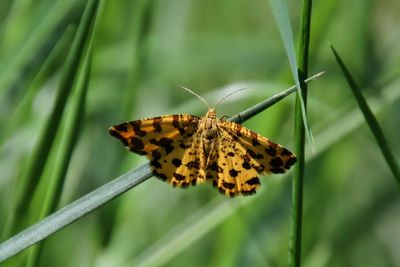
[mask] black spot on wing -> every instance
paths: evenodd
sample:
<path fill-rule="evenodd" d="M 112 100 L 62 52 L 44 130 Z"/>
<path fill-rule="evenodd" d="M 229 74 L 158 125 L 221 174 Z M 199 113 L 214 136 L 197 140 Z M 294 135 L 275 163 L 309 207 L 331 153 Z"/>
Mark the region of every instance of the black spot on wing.
<path fill-rule="evenodd" d="M 242 165 L 243 168 L 248 170 L 252 167 L 251 166 L 249 163 L 250 162 L 243 162 Z"/>
<path fill-rule="evenodd" d="M 155 170 L 153 170 L 153 174 L 157 177 L 164 181 L 168 180 L 167 179 L 167 176 L 165 174 L 159 173 Z"/>
<path fill-rule="evenodd" d="M 185 182 L 183 182 L 180 184 L 181 188 L 185 188 L 184 189 L 188 187 L 189 185 L 189 183 Z"/>
<path fill-rule="evenodd" d="M 250 179 L 245 182 L 246 184 L 251 185 L 260 185 L 260 181 L 258 177 L 254 177 Z"/>
<path fill-rule="evenodd" d="M 271 173 L 280 174 L 284 173 L 286 171 L 282 168 L 271 168 L 270 171 Z"/>
<path fill-rule="evenodd" d="M 130 146 L 129 144 L 130 151 L 137 153 L 141 155 L 145 155 L 146 153 L 144 150 L 143 152 L 144 146 L 143 142 L 140 139 L 136 137 L 132 137 L 130 140 Z"/>
<path fill-rule="evenodd" d="M 253 146 L 257 146 L 260 145 L 259 141 L 257 139 L 258 135 L 254 132 L 250 131 L 250 136 L 252 140 L 252 144 Z"/>
<path fill-rule="evenodd" d="M 221 167 L 217 165 L 217 163 L 215 162 L 213 162 L 209 164 L 207 168 L 207 169 L 220 173 L 223 171 Z"/>
<path fill-rule="evenodd" d="M 275 168 L 279 168 L 283 166 L 284 164 L 284 163 L 280 157 L 275 157 L 271 159 L 269 163 L 271 166 L 271 167 Z"/>
<path fill-rule="evenodd" d="M 281 156 L 291 156 L 292 154 L 290 151 L 283 147 L 282 146 Z"/>
<path fill-rule="evenodd" d="M 200 167 L 200 162 L 197 160 L 193 160 L 195 161 L 191 161 L 186 164 L 186 166 L 190 169 L 194 168 L 195 169 L 199 169 Z"/>
<path fill-rule="evenodd" d="M 177 173 L 174 173 L 173 176 L 176 180 L 184 180 L 185 178 L 185 176 Z"/>
<path fill-rule="evenodd" d="M 270 146 L 266 148 L 265 147 L 265 152 L 269 155 L 273 157 L 276 155 L 276 149 L 274 147 Z"/>
<path fill-rule="evenodd" d="M 153 127 L 155 132 L 161 132 L 162 130 L 161 125 L 161 121 L 162 121 L 161 117 L 154 117 L 153 120 Z"/>
<path fill-rule="evenodd" d="M 227 189 L 231 189 L 235 188 L 235 184 L 233 183 L 231 183 L 224 181 L 223 180 L 222 185 L 223 187 Z"/>
<path fill-rule="evenodd" d="M 256 193 L 256 191 L 254 188 L 250 190 L 242 190 L 241 193 L 245 196 L 251 195 Z"/>
<path fill-rule="evenodd" d="M 152 160 L 150 163 L 153 167 L 158 169 L 162 168 L 162 165 L 156 160 Z"/>
<path fill-rule="evenodd" d="M 297 162 L 297 159 L 294 157 L 290 158 L 290 159 L 286 161 L 285 166 L 286 169 L 288 169 Z"/>
<path fill-rule="evenodd" d="M 239 172 L 234 169 L 231 169 L 230 171 L 229 169 L 229 173 L 231 177 L 236 178 L 238 176 Z"/>
<path fill-rule="evenodd" d="M 121 123 L 123 124 L 115 125 L 114 127 L 117 131 L 121 131 L 126 132 L 128 130 L 127 123 Z"/>
<path fill-rule="evenodd" d="M 170 144 L 174 141 L 173 140 L 168 138 L 163 137 L 158 140 L 154 139 L 154 138 L 149 140 L 150 143 L 164 148 L 166 152 L 166 154 L 169 154 L 174 148 L 175 147 Z"/>
<path fill-rule="evenodd" d="M 178 115 L 173 115 L 173 117 L 172 115 L 173 119 L 172 123 L 173 127 L 177 128 L 181 128 L 181 124 L 179 123 L 180 119 L 180 116 Z"/>
<path fill-rule="evenodd" d="M 142 124 L 140 120 L 136 121 L 133 121 L 128 123 L 132 126 L 134 133 L 135 131 L 135 135 L 140 136 L 144 136 L 148 133 L 145 131 L 141 130 L 141 126 Z"/>
<path fill-rule="evenodd" d="M 172 163 L 175 167 L 179 167 L 182 163 L 180 159 L 176 158 L 175 157 L 172 161 Z"/>
<path fill-rule="evenodd" d="M 131 146 L 133 146 L 135 149 L 140 150 L 144 148 L 144 144 L 143 143 L 140 139 L 136 137 L 132 137 L 130 140 Z"/>
<path fill-rule="evenodd" d="M 111 135 L 121 141 L 124 146 L 129 146 L 129 145 L 128 141 L 124 138 L 123 137 L 117 130 L 112 127 L 109 130 L 110 135 Z"/>
<path fill-rule="evenodd" d="M 248 147 L 247 152 L 252 158 L 257 159 L 262 159 L 263 157 L 263 155 L 255 152 L 251 149 L 249 148 Z"/>
<path fill-rule="evenodd" d="M 183 128 L 178 128 L 178 130 L 183 137 L 186 133 L 185 129 Z"/>
<path fill-rule="evenodd" d="M 161 158 L 161 153 L 159 151 L 155 150 L 151 152 L 151 154 L 153 159 L 157 160 Z"/>
<path fill-rule="evenodd" d="M 181 143 L 179 146 L 180 148 L 185 149 L 189 148 L 191 146 L 184 145 L 186 144 Z"/>

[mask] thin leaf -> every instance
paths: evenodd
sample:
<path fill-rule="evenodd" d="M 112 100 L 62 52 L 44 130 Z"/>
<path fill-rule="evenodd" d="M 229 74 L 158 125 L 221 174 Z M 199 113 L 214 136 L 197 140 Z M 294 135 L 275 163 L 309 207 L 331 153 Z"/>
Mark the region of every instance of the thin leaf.
<path fill-rule="evenodd" d="M 72 153 L 77 142 L 78 136 L 81 130 L 82 123 L 84 116 L 84 109 L 88 86 L 91 63 L 92 43 L 93 39 L 92 38 L 87 50 L 85 59 L 82 65 L 80 76 L 80 82 L 78 82 L 76 95 L 73 99 L 72 106 L 68 113 L 69 117 L 65 127 L 63 134 L 61 145 L 58 149 L 55 170 L 47 186 L 47 190 L 39 216 L 39 220 L 43 218 L 55 211 L 60 199 L 68 168 L 72 155 Z M 36 266 L 43 243 L 40 243 L 29 252 L 26 266 L 31 267 Z"/>
<path fill-rule="evenodd" d="M 87 5 L 70 51 L 67 57 L 54 105 L 50 115 L 45 124 L 42 132 L 29 160 L 25 173 L 21 178 L 15 201 L 14 206 L 8 219 L 3 236 L 9 236 L 18 225 L 16 222 L 22 222 L 25 211 L 30 201 L 30 199 L 38 184 L 45 165 L 48 158 L 48 155 L 54 141 L 57 130 L 60 124 L 61 118 L 68 98 L 69 98 L 71 89 L 77 75 L 77 70 L 81 59 L 88 34 L 98 5 L 98 1 L 89 1 Z"/>
<path fill-rule="evenodd" d="M 379 146 L 380 149 L 391 171 L 399 186 L 400 186 L 400 170 L 398 165 L 388 143 L 380 126 L 378 121 L 371 110 L 367 102 L 362 94 L 360 89 L 354 80 L 351 74 L 347 68 L 337 52 L 331 44 L 330 46 L 338 64 L 340 67 L 345 77 L 362 113 Z"/>
<path fill-rule="evenodd" d="M 301 84 L 300 80 L 306 79 L 306 75 L 299 77 L 299 68 L 297 64 L 296 58 L 296 54 L 294 46 L 293 35 L 290 23 L 287 4 L 285 0 L 270 0 L 270 1 L 274 16 L 277 22 L 279 31 L 281 35 L 286 52 L 288 57 L 291 70 L 295 83 L 297 87 L 297 94 L 299 98 L 299 102 L 301 109 L 302 120 L 304 125 L 308 140 L 312 148 L 313 143 L 313 139 L 312 134 L 307 122 L 306 109 L 303 97 L 301 93 Z"/>
<path fill-rule="evenodd" d="M 122 193 L 139 184 L 152 176 L 149 164 L 145 164 L 140 167 L 125 174 L 102 186 L 72 203 L 49 216 L 11 238 L 0 245 L 0 262 L 1 262 L 12 256 L 33 245 L 85 215 L 106 203 Z"/>
<path fill-rule="evenodd" d="M 295 125 L 294 154 L 296 154 L 298 161 L 293 170 L 292 199 L 292 217 L 290 238 L 289 251 L 289 267 L 297 267 L 301 266 L 302 236 L 303 191 L 305 164 L 305 132 L 308 132 L 307 126 L 304 122 L 304 115 L 306 111 L 307 99 L 307 85 L 302 82 L 301 85 L 301 92 L 297 94 L 298 98 L 296 98 Z M 298 74 L 302 81 L 308 74 L 308 66 L 309 48 L 310 32 L 312 0 L 303 0 L 302 5 L 302 10 L 300 26 L 300 38 L 298 53 L 298 59 L 299 63 Z"/>
<path fill-rule="evenodd" d="M 250 118 L 254 116 L 275 104 L 287 96 L 295 92 L 297 92 L 297 86 L 295 85 L 291 87 L 280 93 L 273 96 L 258 104 L 257 104 L 246 110 L 237 114 L 237 115 L 232 117 L 230 120 L 237 123 L 241 123 Z M 304 83 L 308 83 L 319 77 L 325 73 L 326 72 L 321 72 L 316 74 L 305 80 L 304 79 Z"/>

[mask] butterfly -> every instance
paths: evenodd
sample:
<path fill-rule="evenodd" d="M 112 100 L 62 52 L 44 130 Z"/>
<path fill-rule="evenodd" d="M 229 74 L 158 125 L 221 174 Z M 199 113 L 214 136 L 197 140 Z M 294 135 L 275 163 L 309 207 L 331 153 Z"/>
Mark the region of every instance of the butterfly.
<path fill-rule="evenodd" d="M 146 156 L 150 161 L 153 174 L 159 178 L 175 187 L 185 188 L 204 183 L 210 183 L 226 196 L 249 195 L 254 194 L 260 185 L 259 174 L 283 173 L 296 163 L 296 158 L 294 154 L 282 146 L 272 142 L 268 139 L 234 122 L 227 121 L 216 116 L 215 107 L 222 99 L 221 99 L 202 117 L 186 114 L 167 115 L 127 122 L 115 125 L 109 128 L 109 133 L 114 137 L 120 140 L 125 147 L 132 152 Z M 189 89 L 184 88 L 197 96 L 208 106 L 207 102 Z"/>

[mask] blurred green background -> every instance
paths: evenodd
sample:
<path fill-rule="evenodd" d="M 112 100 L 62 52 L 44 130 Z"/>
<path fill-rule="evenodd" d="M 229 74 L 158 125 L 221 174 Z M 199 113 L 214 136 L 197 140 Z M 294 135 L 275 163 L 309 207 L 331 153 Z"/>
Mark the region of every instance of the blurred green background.
<path fill-rule="evenodd" d="M 79 126 L 79 133 L 56 206 L 62 207 L 131 169 L 144 163 L 145 159 L 127 151 L 108 134 L 107 127 L 124 121 L 175 113 L 205 114 L 206 108 L 199 100 L 177 86 L 182 85 L 190 88 L 213 104 L 217 99 L 238 88 L 249 88 L 225 100 L 216 111 L 221 115 L 233 115 L 293 85 L 286 54 L 268 1 L 213 1 L 173 0 L 167 1 L 121 0 L 103 2 L 94 30 L 92 62 L 86 101 Z M 325 75 L 310 85 L 308 110 L 309 122 L 315 138 L 315 153 L 310 152 L 306 167 L 303 233 L 303 266 L 400 266 L 400 200 L 398 188 L 329 48 L 329 42 L 334 45 L 351 71 L 378 118 L 393 151 L 399 162 L 400 146 L 400 78 L 400 61 L 399 1 L 331 1 L 315 1 L 313 8 L 310 54 L 310 74 L 326 70 Z M 209 185 L 183 190 L 172 188 L 154 178 L 150 179 L 47 239 L 36 261 L 36 266 L 287 266 L 291 207 L 291 173 L 264 177 L 259 193 L 248 198 L 227 199 Z M 53 105 L 63 65 L 86 1 L 36 0 L 2 0 L 0 7 L 0 175 L 0 229 L 4 229 L 17 192 L 18 184 Z M 248 127 L 288 148 L 293 149 L 294 95 L 289 97 L 244 124 Z M 62 158 L 55 156 L 63 138 L 72 104 L 68 100 L 49 160 L 46 164 L 38 187 L 26 212 L 26 220 L 17 222 L 19 231 L 37 221 L 32 214 L 41 209 L 42 199 L 54 167 Z M 295 40 L 298 35 L 301 1 L 288 1 Z M 7 266 L 24 266 L 29 250 L 6 262 Z"/>

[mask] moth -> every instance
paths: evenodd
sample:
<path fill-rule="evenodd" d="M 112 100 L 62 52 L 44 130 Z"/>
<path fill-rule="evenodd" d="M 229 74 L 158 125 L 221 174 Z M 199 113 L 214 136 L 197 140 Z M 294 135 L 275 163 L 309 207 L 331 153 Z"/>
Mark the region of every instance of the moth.
<path fill-rule="evenodd" d="M 109 128 L 109 133 L 114 137 L 120 140 L 127 149 L 137 154 L 146 156 L 150 161 L 153 174 L 162 180 L 175 187 L 185 188 L 204 183 L 209 183 L 216 187 L 220 193 L 232 197 L 239 195 L 250 195 L 255 193 L 260 184 L 259 175 L 272 173 L 277 174 L 286 172 L 296 161 L 295 155 L 287 149 L 252 131 L 236 123 L 227 121 L 222 118 L 217 118 L 215 106 L 230 94 L 221 99 L 211 108 L 205 100 L 189 89 L 183 88 L 200 98 L 208 107 L 208 111 L 204 117 L 186 114 L 167 115 L 127 122 L 115 125 Z"/>

